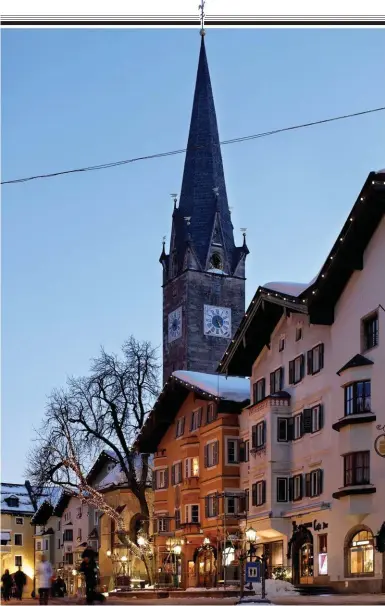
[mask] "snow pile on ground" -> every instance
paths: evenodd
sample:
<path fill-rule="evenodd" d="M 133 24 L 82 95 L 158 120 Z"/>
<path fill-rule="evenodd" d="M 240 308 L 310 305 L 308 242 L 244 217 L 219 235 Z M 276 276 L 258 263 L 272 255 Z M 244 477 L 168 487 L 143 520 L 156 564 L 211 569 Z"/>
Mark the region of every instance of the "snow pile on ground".
<path fill-rule="evenodd" d="M 266 594 L 269 599 L 273 598 L 276 595 L 283 595 L 281 594 L 290 595 L 298 595 L 298 593 L 290 582 L 281 580 L 266 579 L 265 584 L 265 590 Z M 261 594 L 261 583 L 253 583 L 253 589 L 257 595 Z"/>

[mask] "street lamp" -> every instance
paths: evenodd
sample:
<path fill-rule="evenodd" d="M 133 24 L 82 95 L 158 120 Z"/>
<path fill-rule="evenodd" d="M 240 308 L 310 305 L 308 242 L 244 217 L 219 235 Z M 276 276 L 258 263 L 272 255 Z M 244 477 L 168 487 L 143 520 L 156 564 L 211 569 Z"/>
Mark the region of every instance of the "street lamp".
<path fill-rule="evenodd" d="M 205 545 L 209 545 L 210 543 L 210 539 L 209 537 L 205 537 L 203 541 L 204 546 Z"/>
<path fill-rule="evenodd" d="M 177 544 L 178 545 L 174 545 L 172 549 L 174 554 L 179 555 L 181 554 L 182 549 L 181 545 Z"/>
<path fill-rule="evenodd" d="M 141 547 L 145 546 L 147 541 L 146 540 L 143 536 L 139 536 L 137 539 L 137 543 L 139 547 Z"/>
<path fill-rule="evenodd" d="M 111 551 L 109 550 L 108 549 L 106 553 L 107 557 L 109 557 L 110 559 L 111 555 Z"/>
<path fill-rule="evenodd" d="M 255 542 L 258 538 L 256 531 L 252 528 L 250 526 L 250 528 L 246 530 L 245 535 L 248 542 L 251 543 Z"/>

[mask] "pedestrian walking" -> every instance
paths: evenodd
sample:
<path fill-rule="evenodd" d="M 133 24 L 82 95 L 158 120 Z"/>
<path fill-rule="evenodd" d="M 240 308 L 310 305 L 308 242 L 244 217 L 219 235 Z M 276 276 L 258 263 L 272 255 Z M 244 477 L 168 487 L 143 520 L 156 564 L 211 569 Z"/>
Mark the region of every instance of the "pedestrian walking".
<path fill-rule="evenodd" d="M 8 569 L 7 568 L 1 578 L 2 584 L 2 591 L 3 599 L 6 603 L 6 601 L 10 601 L 11 593 L 13 582 L 12 576 L 10 574 Z"/>
<path fill-rule="evenodd" d="M 38 564 L 36 572 L 36 588 L 38 589 L 39 597 L 39 604 L 43 605 L 47 605 L 51 586 L 53 572 L 51 564 L 46 559 L 45 555 L 42 554 L 40 563 Z"/>
<path fill-rule="evenodd" d="M 14 575 L 14 580 L 17 590 L 17 598 L 20 602 L 22 599 L 23 591 L 25 586 L 27 582 L 27 578 L 24 572 L 22 571 L 20 565 L 18 570 Z"/>
<path fill-rule="evenodd" d="M 93 601 L 104 602 L 106 597 L 102 594 L 96 591 L 97 581 L 97 570 L 96 563 L 94 559 L 87 556 L 84 556 L 80 568 L 80 570 L 84 575 L 86 587 L 86 604 L 92 604 L 95 602 Z"/>

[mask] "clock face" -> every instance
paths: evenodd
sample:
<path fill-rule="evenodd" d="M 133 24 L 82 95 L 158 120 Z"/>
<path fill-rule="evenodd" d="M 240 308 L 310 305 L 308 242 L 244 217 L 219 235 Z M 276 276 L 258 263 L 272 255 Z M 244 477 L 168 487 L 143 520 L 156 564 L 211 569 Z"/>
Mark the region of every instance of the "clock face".
<path fill-rule="evenodd" d="M 204 334 L 217 337 L 231 338 L 231 309 L 217 306 L 204 305 Z"/>
<path fill-rule="evenodd" d="M 168 338 L 169 344 L 182 336 L 182 307 L 180 307 L 175 310 L 169 314 L 168 319 Z"/>

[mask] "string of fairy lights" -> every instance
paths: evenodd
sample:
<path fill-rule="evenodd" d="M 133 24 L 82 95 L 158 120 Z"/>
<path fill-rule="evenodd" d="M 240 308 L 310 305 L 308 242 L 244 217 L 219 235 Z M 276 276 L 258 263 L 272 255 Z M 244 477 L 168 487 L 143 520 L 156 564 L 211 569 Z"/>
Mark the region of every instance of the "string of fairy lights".
<path fill-rule="evenodd" d="M 228 359 L 227 357 L 231 354 L 235 344 L 239 339 L 242 332 L 243 332 L 245 323 L 250 314 L 255 308 L 256 303 L 259 304 L 261 296 L 275 297 L 287 302 L 294 304 L 309 304 L 311 298 L 315 298 L 319 292 L 317 285 L 318 281 L 326 278 L 329 271 L 336 259 L 337 255 L 353 224 L 355 219 L 355 211 L 357 203 L 361 204 L 366 202 L 370 197 L 364 193 L 368 185 L 375 188 L 381 189 L 385 189 L 384 170 L 377 173 L 371 173 L 370 178 L 370 183 L 366 182 L 358 198 L 327 259 L 313 284 L 310 285 L 296 297 L 274 291 L 274 290 L 259 287 L 246 312 L 237 331 L 228 348 L 225 352 L 219 364 L 221 368 Z M 304 298 L 300 298 L 304 293 L 308 295 Z M 307 293 L 311 289 L 313 289 Z"/>

